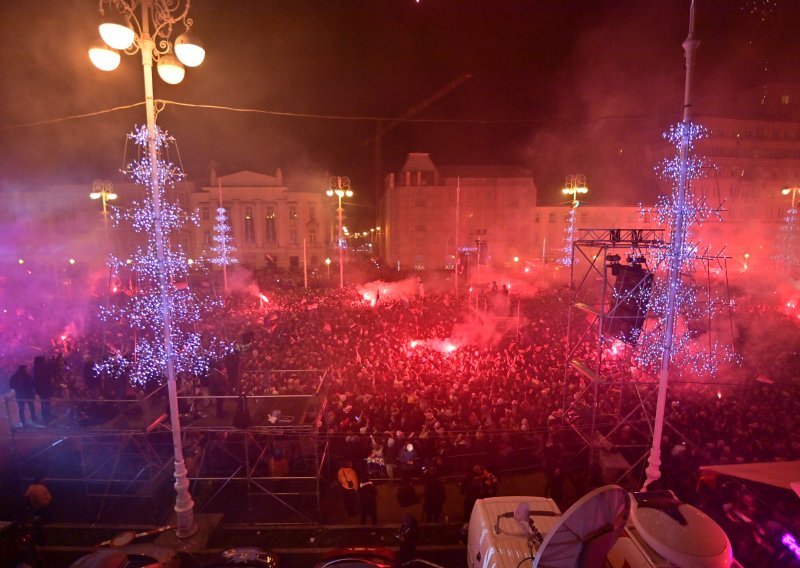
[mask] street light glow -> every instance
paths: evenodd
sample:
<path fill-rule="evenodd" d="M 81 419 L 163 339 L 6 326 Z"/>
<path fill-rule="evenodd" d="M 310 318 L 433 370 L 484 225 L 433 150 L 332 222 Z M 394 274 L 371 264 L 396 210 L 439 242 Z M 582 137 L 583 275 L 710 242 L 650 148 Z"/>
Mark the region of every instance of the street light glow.
<path fill-rule="evenodd" d="M 204 61 L 205 51 L 200 41 L 191 33 L 187 31 L 176 38 L 175 43 L 175 53 L 178 59 L 185 65 L 189 67 L 197 67 Z"/>
<path fill-rule="evenodd" d="M 121 58 L 120 53 L 116 50 L 107 46 L 101 42 L 96 42 L 88 51 L 91 62 L 99 69 L 103 71 L 113 71 L 119 66 Z"/>
<path fill-rule="evenodd" d="M 98 27 L 99 33 L 104 42 L 112 48 L 119 50 L 125 50 L 129 48 L 133 45 L 135 38 L 135 33 L 126 19 L 122 15 L 113 13 L 104 16 L 104 20 Z"/>
<path fill-rule="evenodd" d="M 179 84 L 183 79 L 185 75 L 185 69 L 181 62 L 172 54 L 161 55 L 158 61 L 157 68 L 158 73 L 162 80 L 167 83 L 172 85 Z"/>

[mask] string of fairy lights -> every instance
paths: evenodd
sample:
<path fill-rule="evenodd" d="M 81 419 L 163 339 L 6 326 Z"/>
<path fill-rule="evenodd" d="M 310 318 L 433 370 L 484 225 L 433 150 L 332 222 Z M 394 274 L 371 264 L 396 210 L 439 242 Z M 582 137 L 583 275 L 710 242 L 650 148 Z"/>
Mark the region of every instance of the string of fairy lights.
<path fill-rule="evenodd" d="M 124 303 L 101 308 L 100 317 L 102 321 L 125 324 L 133 331 L 136 338 L 132 355 L 127 357 L 117 352 L 97 365 L 97 370 L 112 377 L 127 377 L 130 382 L 140 384 L 152 381 L 161 382 L 166 375 L 163 308 L 159 274 L 165 274 L 166 295 L 171 321 L 171 339 L 174 346 L 173 358 L 176 374 L 202 375 L 208 371 L 211 362 L 222 357 L 233 349 L 231 343 L 212 335 L 203 335 L 196 327 L 205 314 L 222 304 L 211 297 L 199 298 L 188 284 L 190 262 L 185 252 L 180 245 L 166 246 L 161 263 L 157 256 L 154 227 L 159 219 L 165 240 L 169 243 L 169 236 L 178 232 L 188 223 L 198 224 L 198 215 L 188 213 L 175 202 L 167 199 L 167 190 L 174 190 L 174 184 L 185 177 L 179 166 L 163 159 L 166 147 L 175 141 L 166 132 L 156 127 L 155 141 L 158 155 L 156 166 L 158 174 L 156 191 L 160 198 L 158 220 L 153 201 L 152 165 L 147 151 L 149 132 L 146 126 L 139 126 L 128 136 L 139 148 L 139 156 L 125 170 L 132 180 L 147 190 L 143 201 L 134 201 L 128 210 L 112 209 L 114 224 L 129 223 L 135 232 L 145 236 L 145 244 L 136 247 L 129 265 L 137 283 Z M 118 270 L 124 265 L 118 258 L 110 258 L 111 269 Z"/>
<path fill-rule="evenodd" d="M 695 142 L 708 135 L 708 130 L 700 124 L 682 122 L 670 127 L 662 136 L 675 148 L 675 154 L 663 160 L 656 168 L 657 173 L 672 184 L 672 194 L 659 196 L 653 208 L 643 208 L 642 213 L 652 215 L 658 223 L 671 229 L 673 242 L 681 236 L 677 234 L 679 213 L 683 215 L 681 249 L 674 258 L 672 248 L 657 249 L 653 251 L 655 268 L 665 277 L 656 279 L 649 297 L 649 310 L 655 317 L 655 325 L 645 327 L 640 334 L 634 360 L 639 367 L 654 373 L 659 369 L 666 344 L 666 326 L 669 286 L 667 276 L 673 262 L 678 262 L 681 275 L 676 292 L 676 320 L 670 362 L 678 373 L 686 372 L 695 376 L 706 377 L 715 375 L 724 364 L 739 362 L 740 358 L 731 344 L 714 339 L 709 335 L 700 340 L 700 336 L 710 333 L 706 326 L 696 325 L 701 318 L 712 318 L 714 314 L 730 307 L 729 301 L 694 280 L 702 246 L 696 235 L 698 226 L 712 218 L 721 219 L 721 209 L 710 207 L 705 197 L 700 197 L 691 191 L 691 181 L 702 177 L 708 169 L 707 161 L 695 154 Z M 678 195 L 681 188 L 681 147 L 685 141 L 687 150 L 686 163 L 686 184 L 683 206 L 679 209 Z"/>
<path fill-rule="evenodd" d="M 239 262 L 234 255 L 236 251 L 231 233 L 231 228 L 228 219 L 226 209 L 221 206 L 217 208 L 216 222 L 214 228 L 213 240 L 215 244 L 211 249 L 215 256 L 210 259 L 210 262 L 218 266 L 228 266 Z"/>

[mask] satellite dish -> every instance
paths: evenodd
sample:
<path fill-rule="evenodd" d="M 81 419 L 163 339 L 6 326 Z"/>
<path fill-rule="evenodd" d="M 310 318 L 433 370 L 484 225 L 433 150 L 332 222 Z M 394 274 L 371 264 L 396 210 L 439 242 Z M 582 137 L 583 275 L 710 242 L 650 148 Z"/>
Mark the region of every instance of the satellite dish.
<path fill-rule="evenodd" d="M 538 550 L 533 564 L 534 568 L 602 568 L 609 551 L 624 529 L 630 513 L 630 495 L 623 489 L 615 484 L 595 489 L 572 505 L 548 533 Z"/>
<path fill-rule="evenodd" d="M 689 568 L 727 568 L 733 564 L 733 554 L 730 542 L 726 534 L 715 521 L 693 506 L 680 502 L 670 490 L 662 492 L 636 493 L 631 510 L 631 521 L 641 539 L 654 550 L 673 565 Z M 655 495 L 657 500 L 666 501 L 671 500 L 670 506 L 647 506 L 647 499 Z"/>

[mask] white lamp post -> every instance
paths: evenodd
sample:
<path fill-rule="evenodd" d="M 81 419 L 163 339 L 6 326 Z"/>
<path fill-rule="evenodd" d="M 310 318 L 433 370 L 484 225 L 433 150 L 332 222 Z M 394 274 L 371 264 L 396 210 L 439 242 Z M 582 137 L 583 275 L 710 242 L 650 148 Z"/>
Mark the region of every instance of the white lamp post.
<path fill-rule="evenodd" d="M 189 492 L 189 484 L 183 455 L 171 334 L 172 325 L 167 293 L 166 275 L 163 269 L 165 258 L 165 247 L 161 218 L 160 187 L 156 138 L 156 112 L 153 93 L 153 61 L 157 62 L 158 75 L 169 84 L 176 84 L 182 80 L 185 72 L 182 63 L 188 66 L 196 66 L 202 62 L 206 51 L 188 33 L 193 21 L 188 16 L 191 1 L 171 0 L 100 0 L 100 11 L 104 18 L 98 29 L 105 44 L 95 44 L 89 51 L 90 60 L 101 70 L 112 71 L 118 66 L 120 59 L 119 49 L 131 54 L 140 51 L 143 65 L 147 127 L 154 217 L 154 233 L 157 260 L 161 268 L 158 275 L 163 315 L 164 340 L 171 425 L 174 453 L 176 503 L 174 508 L 177 516 L 176 535 L 180 538 L 190 537 L 198 530 L 194 519 L 194 503 Z M 185 26 L 186 32 L 175 40 L 174 54 L 170 40 L 174 25 L 179 23 Z M 106 5 L 115 11 L 106 18 L 104 9 Z M 137 9 L 141 13 L 137 19 Z"/>
<path fill-rule="evenodd" d="M 336 195 L 338 202 L 338 206 L 337 210 L 338 216 L 338 237 L 339 259 L 340 288 L 343 288 L 343 268 L 344 264 L 343 255 L 344 242 L 343 235 L 343 210 L 342 201 L 343 197 L 352 197 L 353 193 L 350 187 L 350 181 L 349 177 L 333 176 L 329 180 L 329 187 L 325 194 L 329 197 Z"/>

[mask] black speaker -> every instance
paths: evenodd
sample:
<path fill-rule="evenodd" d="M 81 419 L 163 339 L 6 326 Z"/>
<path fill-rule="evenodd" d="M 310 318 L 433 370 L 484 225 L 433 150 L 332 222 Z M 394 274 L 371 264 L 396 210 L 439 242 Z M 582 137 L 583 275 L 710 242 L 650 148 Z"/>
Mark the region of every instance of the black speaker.
<path fill-rule="evenodd" d="M 644 324 L 648 307 L 653 280 L 653 274 L 638 263 L 624 265 L 620 264 L 611 264 L 611 271 L 615 279 L 612 296 L 612 306 L 607 316 L 605 330 L 609 334 L 629 344 L 635 344 L 639 334 Z"/>

